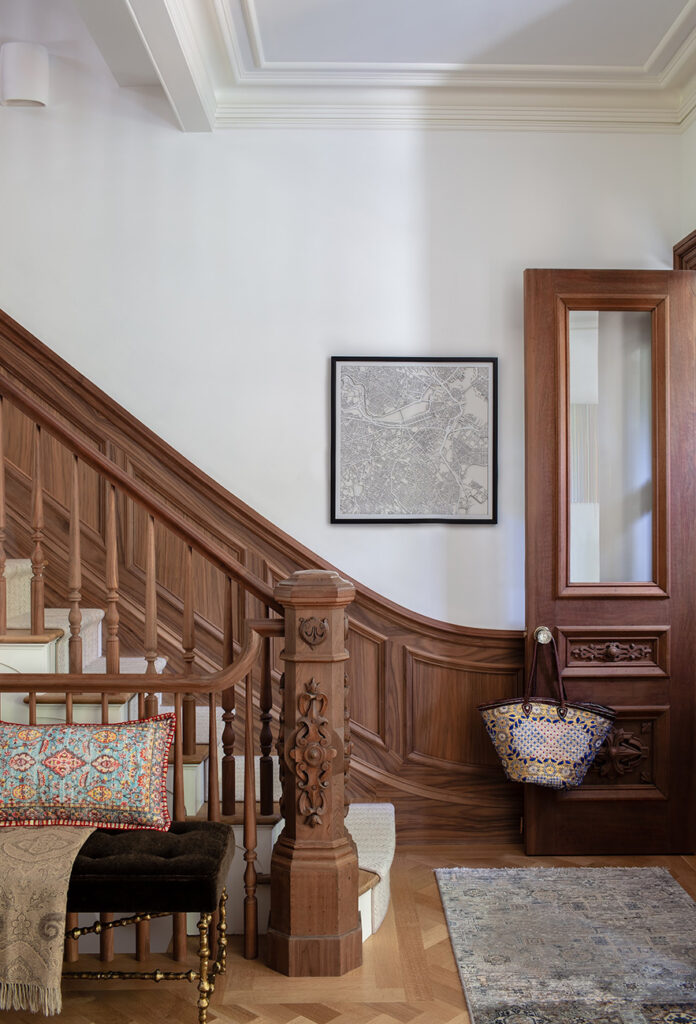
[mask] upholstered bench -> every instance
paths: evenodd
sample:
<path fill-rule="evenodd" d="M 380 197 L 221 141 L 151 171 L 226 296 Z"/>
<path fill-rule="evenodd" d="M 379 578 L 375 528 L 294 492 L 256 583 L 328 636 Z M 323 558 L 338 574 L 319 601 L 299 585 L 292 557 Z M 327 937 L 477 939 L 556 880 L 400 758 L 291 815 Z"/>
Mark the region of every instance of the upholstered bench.
<path fill-rule="evenodd" d="M 91 927 L 68 929 L 66 938 L 76 938 L 80 935 L 168 914 L 194 912 L 199 914 L 199 971 L 175 972 L 159 970 L 148 972 L 91 971 L 85 972 L 64 971 L 64 977 L 108 979 L 144 977 L 154 980 L 198 980 L 199 1024 L 206 1024 L 208 1005 L 217 974 L 224 973 L 226 960 L 225 883 L 234 851 L 233 829 L 223 823 L 202 822 L 173 822 L 168 832 L 148 830 L 97 830 L 84 843 L 73 865 L 67 900 L 67 912 L 128 913 L 137 908 L 137 914 L 120 921 L 95 923 Z M 217 958 L 211 962 L 208 932 L 215 910 L 219 910 Z"/>

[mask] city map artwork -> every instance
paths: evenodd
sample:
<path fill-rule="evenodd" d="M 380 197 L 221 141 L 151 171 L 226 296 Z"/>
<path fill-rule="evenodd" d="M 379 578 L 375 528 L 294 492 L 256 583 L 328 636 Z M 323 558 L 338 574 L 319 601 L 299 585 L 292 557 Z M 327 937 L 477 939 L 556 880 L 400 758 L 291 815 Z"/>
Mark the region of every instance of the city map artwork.
<path fill-rule="evenodd" d="M 497 358 L 456 358 L 332 357 L 332 523 L 391 522 L 493 523 L 497 522 L 496 495 Z"/>

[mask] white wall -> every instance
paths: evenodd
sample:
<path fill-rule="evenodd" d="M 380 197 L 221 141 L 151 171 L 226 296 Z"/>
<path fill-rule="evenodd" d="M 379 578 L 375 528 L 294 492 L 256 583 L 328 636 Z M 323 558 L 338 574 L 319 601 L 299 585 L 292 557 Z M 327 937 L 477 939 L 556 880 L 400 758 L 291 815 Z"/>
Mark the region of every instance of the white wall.
<path fill-rule="evenodd" d="M 396 601 L 438 618 L 475 626 L 516 628 L 524 625 L 523 478 L 523 331 L 522 270 L 527 266 L 669 267 L 676 228 L 682 139 L 666 135 L 304 130 L 221 131 L 210 136 L 179 133 L 159 93 L 119 91 L 77 27 L 56 37 L 65 57 L 53 56 L 54 102 L 45 110 L 0 109 L 0 306 L 222 484 L 337 566 Z M 495 526 L 329 526 L 329 357 L 333 354 L 432 355 L 498 355 L 500 362 L 499 524 Z"/>
<path fill-rule="evenodd" d="M 680 139 L 680 167 L 681 173 L 678 220 L 679 228 L 676 240 L 685 237 L 696 229 L 696 117 Z"/>

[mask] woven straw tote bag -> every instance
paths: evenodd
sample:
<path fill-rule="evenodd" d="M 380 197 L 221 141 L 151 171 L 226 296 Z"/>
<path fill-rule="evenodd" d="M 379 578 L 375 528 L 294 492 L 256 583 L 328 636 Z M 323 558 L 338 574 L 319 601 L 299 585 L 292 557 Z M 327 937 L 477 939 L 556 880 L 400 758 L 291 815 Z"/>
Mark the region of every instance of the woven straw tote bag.
<path fill-rule="evenodd" d="M 544 628 L 537 630 L 531 668 L 524 697 L 487 703 L 478 707 L 489 735 L 501 760 L 506 776 L 512 781 L 536 784 L 560 790 L 579 786 L 609 731 L 616 715 L 613 709 L 597 704 L 568 702 L 562 679 L 556 643 L 550 632 Z M 537 698 L 537 656 L 540 645 L 551 643 L 556 698 Z"/>

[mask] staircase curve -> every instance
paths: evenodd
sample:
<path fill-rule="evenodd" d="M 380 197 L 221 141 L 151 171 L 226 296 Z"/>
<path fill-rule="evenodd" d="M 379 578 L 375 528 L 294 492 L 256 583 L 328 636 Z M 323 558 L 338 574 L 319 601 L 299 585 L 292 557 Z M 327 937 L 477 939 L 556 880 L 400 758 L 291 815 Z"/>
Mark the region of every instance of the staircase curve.
<path fill-rule="evenodd" d="M 146 636 L 146 659 L 166 658 L 168 673 L 218 673 L 239 647 L 247 618 L 256 621 L 274 615 L 273 587 L 298 570 L 335 568 L 225 490 L 7 315 L 0 312 L 0 395 L 4 397 L 5 548 L 8 557 L 25 558 L 35 545 L 31 511 L 36 497 L 32 485 L 37 454 L 37 420 L 43 421 L 38 448 L 43 469 L 42 537 L 51 571 L 42 582 L 47 603 L 74 606 L 75 580 L 71 579 L 71 510 L 78 475 L 81 551 L 80 599 L 86 606 L 104 606 L 105 564 L 118 557 L 118 638 L 123 649 L 140 654 Z M 354 580 L 355 600 L 348 608 L 349 700 L 352 755 L 348 797 L 357 802 L 389 802 L 395 805 L 397 836 L 414 841 L 468 838 L 500 842 L 516 840 L 521 812 L 521 788 L 505 781 L 475 707 L 522 691 L 524 633 L 518 631 L 478 630 L 432 620 L 397 605 Z M 264 748 L 277 727 L 282 666 L 277 651 L 269 658 L 270 695 L 261 711 Z M 106 654 L 114 605 L 106 600 Z M 147 606 L 157 603 L 155 634 Z M 56 440 L 56 427 L 72 443 L 67 448 Z M 109 467 L 110 485 L 95 462 Z"/>

